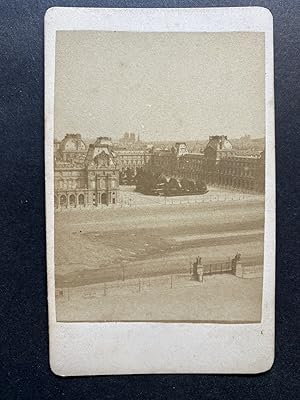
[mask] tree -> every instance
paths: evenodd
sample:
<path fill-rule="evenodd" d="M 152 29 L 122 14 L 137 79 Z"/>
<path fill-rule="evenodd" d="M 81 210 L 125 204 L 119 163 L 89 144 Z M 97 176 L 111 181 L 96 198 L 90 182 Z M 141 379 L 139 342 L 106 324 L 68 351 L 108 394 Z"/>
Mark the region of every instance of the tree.
<path fill-rule="evenodd" d="M 195 182 L 192 180 L 186 178 L 182 178 L 180 181 L 181 187 L 183 192 L 186 193 L 192 193 L 196 191 Z"/>

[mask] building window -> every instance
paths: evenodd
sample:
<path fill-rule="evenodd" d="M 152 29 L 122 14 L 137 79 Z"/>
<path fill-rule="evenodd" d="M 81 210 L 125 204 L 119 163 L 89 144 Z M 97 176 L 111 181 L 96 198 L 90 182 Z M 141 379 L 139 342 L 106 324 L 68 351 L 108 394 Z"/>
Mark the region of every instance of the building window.
<path fill-rule="evenodd" d="M 62 195 L 60 198 L 60 206 L 65 207 L 66 207 L 67 203 L 67 199 L 65 195 Z"/>
<path fill-rule="evenodd" d="M 82 194 L 81 193 L 78 197 L 78 201 L 79 205 L 84 205 L 84 195 Z"/>
<path fill-rule="evenodd" d="M 101 204 L 107 204 L 107 194 L 106 193 L 102 193 L 101 196 Z"/>
<path fill-rule="evenodd" d="M 100 179 L 100 189 L 105 189 L 106 185 L 105 178 L 101 178 L 103 179 Z"/>
<path fill-rule="evenodd" d="M 71 196 L 70 194 L 69 201 L 69 205 L 72 207 L 76 206 L 75 205 L 75 196 L 73 193 Z"/>

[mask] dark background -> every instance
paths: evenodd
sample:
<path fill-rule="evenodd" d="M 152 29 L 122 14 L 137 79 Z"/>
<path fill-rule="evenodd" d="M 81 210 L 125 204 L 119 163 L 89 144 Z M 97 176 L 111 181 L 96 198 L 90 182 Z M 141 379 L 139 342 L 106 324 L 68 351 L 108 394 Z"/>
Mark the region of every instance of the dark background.
<path fill-rule="evenodd" d="M 156 0 L 126 1 L 102 1 L 0 0 L 0 184 L 0 221 L 1 233 L 0 250 L 1 292 L 2 298 L 0 314 L 1 318 L 1 399 L 202 399 L 293 399 L 299 396 L 296 361 L 298 346 L 296 311 L 299 299 L 299 234 L 299 159 L 300 95 L 299 78 L 300 56 L 300 0 L 280 0 L 160 1 Z M 45 221 L 44 171 L 43 78 L 43 18 L 46 10 L 53 6 L 128 7 L 196 7 L 219 6 L 251 6 L 269 7 L 274 17 L 277 180 L 277 278 L 276 301 L 276 359 L 273 368 L 267 373 L 255 376 L 178 375 L 64 378 L 57 377 L 49 370 L 48 355 Z"/>

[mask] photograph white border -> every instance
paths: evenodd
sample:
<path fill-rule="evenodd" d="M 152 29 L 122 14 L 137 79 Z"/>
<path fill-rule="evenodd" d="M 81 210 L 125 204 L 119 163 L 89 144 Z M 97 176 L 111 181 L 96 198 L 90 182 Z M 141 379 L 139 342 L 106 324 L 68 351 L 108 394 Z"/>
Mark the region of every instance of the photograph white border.
<path fill-rule="evenodd" d="M 165 9 L 71 8 L 55 7 L 47 11 L 45 17 L 45 168 L 46 190 L 47 266 L 50 362 L 52 372 L 61 376 L 166 373 L 260 373 L 270 369 L 274 360 L 275 270 L 275 144 L 274 121 L 274 77 L 273 54 L 273 19 L 269 10 L 259 7 Z M 265 40 L 266 175 L 264 261 L 262 319 L 261 323 L 237 324 L 203 323 L 113 322 L 99 322 L 86 323 L 80 322 L 62 323 L 56 321 L 55 302 L 54 227 L 54 167 L 53 162 L 54 140 L 54 92 L 55 70 L 55 32 L 60 30 L 136 31 L 150 32 L 265 32 Z"/>

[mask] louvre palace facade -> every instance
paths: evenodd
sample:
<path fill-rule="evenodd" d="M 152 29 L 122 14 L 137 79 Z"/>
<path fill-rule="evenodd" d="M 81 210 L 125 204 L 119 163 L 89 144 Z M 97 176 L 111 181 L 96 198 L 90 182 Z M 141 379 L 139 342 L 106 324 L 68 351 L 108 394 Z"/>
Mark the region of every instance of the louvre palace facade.
<path fill-rule="evenodd" d="M 55 207 L 59 209 L 77 207 L 91 207 L 104 205 L 115 204 L 119 201 L 119 185 L 120 173 L 129 167 L 135 175 L 138 168 L 144 168 L 159 174 L 163 174 L 168 177 L 185 178 L 197 181 L 202 180 L 208 184 L 236 189 L 263 193 L 265 182 L 265 151 L 255 155 L 243 155 L 234 150 L 230 140 L 225 136 L 211 136 L 203 152 L 196 153 L 190 152 L 184 142 L 178 142 L 170 149 L 166 150 L 154 149 L 149 150 L 123 149 L 114 148 L 111 139 L 107 137 L 98 137 L 95 142 L 87 147 L 80 134 L 67 134 L 63 140 L 54 144 L 55 185 Z"/>
<path fill-rule="evenodd" d="M 54 202 L 56 208 L 85 207 L 114 204 L 118 201 L 119 183 L 119 170 L 117 163 L 116 156 L 112 149 L 110 137 L 100 137 L 92 144 L 88 148 L 81 138 L 80 134 L 67 134 L 63 140 L 56 146 L 54 158 L 54 183 L 55 195 Z"/>
<path fill-rule="evenodd" d="M 239 155 L 233 148 L 231 143 L 225 135 L 221 136 L 210 136 L 208 143 L 202 153 L 193 153 L 189 152 L 185 143 L 176 143 L 171 150 L 154 150 L 151 158 L 147 166 L 147 168 L 158 174 L 163 174 L 169 177 L 184 178 L 192 179 L 196 181 L 202 180 L 209 185 L 213 185 L 249 191 L 264 193 L 265 169 L 265 152 L 263 151 L 258 155 Z"/>

